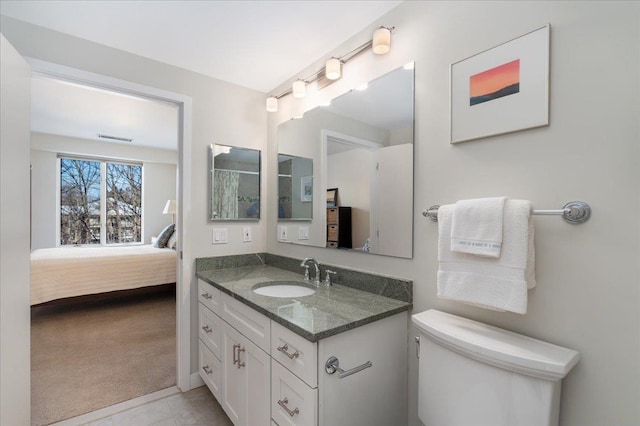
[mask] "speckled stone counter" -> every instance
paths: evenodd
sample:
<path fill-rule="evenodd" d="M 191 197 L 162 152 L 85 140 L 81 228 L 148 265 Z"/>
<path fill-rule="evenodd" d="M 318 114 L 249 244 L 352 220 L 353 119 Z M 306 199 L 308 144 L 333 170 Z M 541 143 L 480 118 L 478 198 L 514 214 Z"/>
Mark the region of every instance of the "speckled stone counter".
<path fill-rule="evenodd" d="M 279 298 L 257 295 L 252 289 L 265 282 L 292 280 L 304 285 L 302 275 L 287 270 L 266 265 L 254 265 L 210 270 L 196 270 L 197 277 L 210 284 L 310 341 L 315 342 L 328 337 L 410 309 L 410 303 L 386 297 L 337 284 L 330 287 L 320 286 L 313 295 L 290 298 Z"/>

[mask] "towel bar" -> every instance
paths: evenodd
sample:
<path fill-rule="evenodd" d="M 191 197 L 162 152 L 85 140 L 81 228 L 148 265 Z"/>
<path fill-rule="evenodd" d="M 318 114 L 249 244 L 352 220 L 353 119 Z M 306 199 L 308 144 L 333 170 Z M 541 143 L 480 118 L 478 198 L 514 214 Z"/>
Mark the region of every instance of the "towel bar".
<path fill-rule="evenodd" d="M 562 215 L 565 221 L 571 224 L 581 224 L 586 222 L 589 220 L 591 213 L 591 208 L 586 202 L 580 201 L 572 201 L 564 205 L 562 209 L 546 210 L 532 210 L 531 214 L 536 215 Z M 433 221 L 437 221 L 439 217 L 437 217 L 439 205 L 432 205 L 429 209 L 423 210 L 423 216 L 427 217 Z"/>

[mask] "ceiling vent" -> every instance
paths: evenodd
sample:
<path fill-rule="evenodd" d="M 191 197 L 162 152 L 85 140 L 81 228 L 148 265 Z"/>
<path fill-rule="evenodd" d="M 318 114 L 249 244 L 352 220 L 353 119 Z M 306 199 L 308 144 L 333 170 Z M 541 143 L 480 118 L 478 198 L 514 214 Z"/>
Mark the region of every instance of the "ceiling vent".
<path fill-rule="evenodd" d="M 114 136 L 102 134 L 97 134 L 98 138 L 103 139 L 111 140 L 116 141 L 127 142 L 131 142 L 134 140 L 131 138 L 127 138 Z"/>

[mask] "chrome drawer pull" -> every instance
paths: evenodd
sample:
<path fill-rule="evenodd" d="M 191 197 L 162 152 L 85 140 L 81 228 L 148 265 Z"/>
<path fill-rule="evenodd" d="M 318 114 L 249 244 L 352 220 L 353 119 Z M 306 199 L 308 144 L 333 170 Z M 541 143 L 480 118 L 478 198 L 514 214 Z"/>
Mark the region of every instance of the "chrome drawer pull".
<path fill-rule="evenodd" d="M 283 400 L 278 400 L 277 403 L 292 417 L 300 412 L 298 408 L 297 407 L 293 410 L 291 410 L 287 407 L 288 401 L 289 403 L 288 398 L 285 397 Z"/>
<path fill-rule="evenodd" d="M 212 297 L 209 293 L 205 292 L 206 293 L 202 293 L 201 296 L 208 300 L 211 300 L 212 298 Z"/>
<path fill-rule="evenodd" d="M 206 325 L 201 328 L 207 333 L 211 333 L 212 331 L 212 329 L 208 326 L 210 325 Z"/>
<path fill-rule="evenodd" d="M 338 371 L 338 377 L 341 379 L 361 371 L 367 368 L 372 367 L 372 362 L 368 361 L 361 365 L 349 370 L 344 370 L 339 367 L 339 361 L 337 357 L 332 356 L 325 362 L 325 370 L 328 374 L 332 374 Z"/>
<path fill-rule="evenodd" d="M 297 350 L 293 353 L 289 353 L 288 350 L 288 344 L 285 344 L 285 345 L 277 347 L 277 350 L 281 352 L 287 356 L 291 359 L 297 358 L 299 357 L 299 353 Z"/>
<path fill-rule="evenodd" d="M 205 372 L 207 375 L 211 375 L 213 372 L 213 370 L 207 365 L 205 365 L 202 367 Z"/>

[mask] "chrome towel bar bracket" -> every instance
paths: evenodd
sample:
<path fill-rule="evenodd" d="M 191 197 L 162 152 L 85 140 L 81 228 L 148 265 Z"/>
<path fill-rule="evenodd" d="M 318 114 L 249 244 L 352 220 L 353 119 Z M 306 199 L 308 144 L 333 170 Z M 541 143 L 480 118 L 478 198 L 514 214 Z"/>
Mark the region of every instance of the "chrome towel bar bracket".
<path fill-rule="evenodd" d="M 562 209 L 548 210 L 532 210 L 531 214 L 536 215 L 561 215 L 565 221 L 571 224 L 581 224 L 586 222 L 590 219 L 591 213 L 591 208 L 586 202 L 580 201 L 572 201 L 565 204 Z M 422 215 L 434 221 L 438 221 L 438 213 L 439 205 L 432 205 L 429 209 L 423 210 Z"/>
<path fill-rule="evenodd" d="M 367 361 L 367 362 L 361 365 L 348 370 L 343 370 L 339 365 L 339 361 L 337 357 L 332 356 L 325 362 L 325 371 L 329 374 L 334 374 L 337 370 L 339 379 L 341 379 L 351 375 L 359 372 L 367 368 L 369 368 L 373 365 L 371 361 Z"/>

